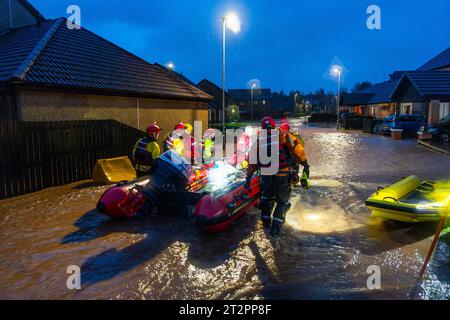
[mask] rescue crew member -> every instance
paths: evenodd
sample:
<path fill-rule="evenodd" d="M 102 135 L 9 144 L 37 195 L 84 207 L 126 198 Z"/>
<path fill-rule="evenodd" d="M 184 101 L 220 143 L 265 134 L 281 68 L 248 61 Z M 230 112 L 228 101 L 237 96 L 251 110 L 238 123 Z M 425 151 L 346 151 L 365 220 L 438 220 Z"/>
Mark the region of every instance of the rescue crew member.
<path fill-rule="evenodd" d="M 298 162 L 296 160 L 291 154 L 289 157 L 289 161 L 291 165 L 291 172 L 289 176 L 291 185 L 294 187 L 301 183 L 303 188 L 305 189 L 309 189 L 310 188 L 309 181 L 309 172 L 307 177 L 303 172 L 302 177 L 300 180 L 299 173 L 300 167 Z M 291 131 L 290 125 L 286 122 L 280 125 L 280 129 L 281 131 L 294 136 L 302 145 L 304 148 L 304 142 L 297 130 L 295 133 Z"/>
<path fill-rule="evenodd" d="M 169 132 L 165 137 L 164 141 L 164 151 L 173 150 L 179 154 L 179 155 L 183 155 L 184 151 L 183 136 L 184 131 L 187 129 L 186 125 L 183 123 L 178 123 L 174 128 L 173 132 Z"/>
<path fill-rule="evenodd" d="M 179 123 L 174 127 L 174 131 L 165 136 L 165 140 L 164 151 L 173 150 L 182 156 L 191 161 L 192 164 L 196 163 L 199 159 L 200 154 L 198 148 L 197 144 L 193 136 L 192 138 L 193 126 L 188 123 Z M 184 140 L 186 135 L 188 135 L 188 139 L 187 144 Z"/>
<path fill-rule="evenodd" d="M 303 146 L 304 146 L 304 141 L 301 137 L 298 131 L 294 132 L 292 132 L 290 127 L 288 123 L 284 123 L 280 125 L 280 130 L 284 132 L 287 132 L 293 135 L 297 138 L 299 139 Z"/>
<path fill-rule="evenodd" d="M 214 160 L 212 158 L 213 156 L 214 146 L 216 135 L 216 131 L 213 129 L 209 129 L 207 130 L 206 130 L 204 135 L 202 147 L 203 151 L 203 157 L 204 163 L 209 163 Z"/>
<path fill-rule="evenodd" d="M 292 165 L 289 160 L 289 157 L 294 158 L 297 163 L 301 164 L 304 168 L 303 178 L 309 179 L 309 167 L 306 154 L 303 146 L 299 139 L 288 132 L 279 130 L 279 141 L 271 141 L 272 133 L 276 128 L 276 124 L 273 118 L 267 117 L 262 120 L 261 128 L 268 131 L 267 138 L 267 142 L 263 141 L 259 137 L 252 152 L 258 152 L 259 159 L 259 152 L 260 144 L 264 143 L 268 144 L 267 150 L 271 150 L 272 143 L 278 144 L 279 167 L 277 173 L 273 175 L 264 175 L 262 170 L 260 179 L 261 187 L 261 216 L 264 227 L 271 229 L 270 235 L 277 237 L 280 235 L 281 228 L 285 221 L 286 215 L 291 206 L 290 202 L 291 190 L 291 186 L 289 180 L 289 175 Z M 250 164 L 247 170 L 247 177 L 245 185 L 247 189 L 251 188 L 251 181 L 254 174 L 257 170 L 266 167 L 270 167 L 270 165 L 262 165 L 258 159 L 256 164 Z"/>
<path fill-rule="evenodd" d="M 155 123 L 148 126 L 147 131 L 146 129 L 147 136 L 138 140 L 133 150 L 132 156 L 136 171 L 138 176 L 147 175 L 154 166 L 154 162 L 160 155 L 161 151 L 157 141 L 161 131 L 161 128 Z"/>

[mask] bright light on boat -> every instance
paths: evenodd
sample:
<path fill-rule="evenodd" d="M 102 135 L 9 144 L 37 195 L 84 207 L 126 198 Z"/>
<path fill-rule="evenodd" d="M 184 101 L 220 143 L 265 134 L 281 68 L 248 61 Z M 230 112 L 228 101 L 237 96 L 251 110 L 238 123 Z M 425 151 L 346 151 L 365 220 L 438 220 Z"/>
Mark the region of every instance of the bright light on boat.
<path fill-rule="evenodd" d="M 218 190 L 223 188 L 227 186 L 231 181 L 232 177 L 237 173 L 237 169 L 229 164 L 222 162 L 218 162 L 210 171 L 208 175 L 208 181 L 212 186 L 214 190 Z"/>

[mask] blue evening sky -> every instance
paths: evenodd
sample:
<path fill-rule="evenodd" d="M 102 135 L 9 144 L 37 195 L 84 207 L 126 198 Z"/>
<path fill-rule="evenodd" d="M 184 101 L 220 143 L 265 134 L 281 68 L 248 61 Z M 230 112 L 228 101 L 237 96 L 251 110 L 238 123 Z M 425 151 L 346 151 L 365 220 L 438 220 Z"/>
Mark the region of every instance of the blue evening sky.
<path fill-rule="evenodd" d="M 172 61 L 176 66 L 176 71 L 181 72 L 195 82 L 207 78 L 220 85 L 221 77 L 221 16 L 231 10 L 238 13 L 242 21 L 242 31 L 238 34 L 227 33 L 227 88 L 244 88 L 250 79 L 260 79 L 262 87 L 288 92 L 292 90 L 314 91 L 320 87 L 335 91 L 336 83 L 324 76 L 335 56 L 341 61 L 347 70 L 343 85 L 350 89 L 356 82 L 364 80 L 375 82 L 384 81 L 394 70 L 414 70 L 450 46 L 450 0 L 320 0 L 248 0 L 213 1 L 209 0 L 157 0 L 153 1 L 133 0 L 30 0 L 32 4 L 47 18 L 66 16 L 67 6 L 77 4 L 82 10 L 82 26 L 121 46 L 146 60 L 163 64 Z M 369 30 L 366 26 L 367 15 L 366 10 L 372 3 L 381 7 L 382 30 Z"/>

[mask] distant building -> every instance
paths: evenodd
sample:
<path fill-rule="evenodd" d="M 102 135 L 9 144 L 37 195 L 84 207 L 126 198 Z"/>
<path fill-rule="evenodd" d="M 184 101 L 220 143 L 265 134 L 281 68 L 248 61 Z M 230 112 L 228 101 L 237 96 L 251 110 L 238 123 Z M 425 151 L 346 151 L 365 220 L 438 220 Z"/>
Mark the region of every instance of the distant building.
<path fill-rule="evenodd" d="M 160 69 L 178 79 L 187 83 L 188 83 L 193 86 L 195 86 L 197 85 L 183 74 L 184 73 L 177 72 L 174 70 L 169 69 L 167 66 L 164 66 L 158 63 L 155 63 L 154 66 Z"/>
<path fill-rule="evenodd" d="M 270 113 L 271 109 L 272 101 L 272 93 L 271 89 L 253 89 L 253 114 L 255 120 L 265 116 Z M 241 119 L 248 120 L 251 118 L 251 107 L 252 93 L 251 89 L 229 89 L 228 93 L 239 108 L 240 115 Z"/>
<path fill-rule="evenodd" d="M 341 100 L 341 105 L 350 111 L 381 118 L 395 113 L 402 114 L 420 114 L 425 115 L 430 123 L 435 122 L 449 114 L 450 94 L 450 47 L 429 61 L 415 71 L 397 71 L 393 73 L 388 81 L 376 84 L 368 88 L 351 93 L 342 95 Z"/>
<path fill-rule="evenodd" d="M 417 71 L 450 71 L 450 47 L 449 47 L 441 53 L 429 61 L 419 68 L 418 67 Z"/>
<path fill-rule="evenodd" d="M 198 89 L 199 88 L 214 98 L 209 104 L 208 113 L 209 121 L 212 123 L 218 123 L 222 121 L 223 109 L 222 103 L 223 97 L 222 98 L 223 93 L 222 88 L 218 86 L 212 82 L 206 79 L 202 79 L 197 85 Z M 226 109 L 233 104 L 233 100 L 231 96 L 225 91 L 225 103 Z"/>
<path fill-rule="evenodd" d="M 9 30 L 29 25 L 37 24 L 45 20 L 45 19 L 28 1 L 22 0 L 0 0 L 0 35 L 3 33 L 8 32 Z"/>
<path fill-rule="evenodd" d="M 0 31 L 0 120 L 46 121 L 57 120 L 114 119 L 140 129 L 145 129 L 148 124 L 155 121 L 167 131 L 178 121 L 191 122 L 198 119 L 208 124 L 208 107 L 212 97 L 191 84 L 164 71 L 160 67 L 147 62 L 84 28 L 71 30 L 66 27 L 66 19 L 45 20 L 27 1 L 12 0 L 12 22 L 2 25 Z M 0 0 L 0 15 L 9 10 L 8 1 Z"/>
<path fill-rule="evenodd" d="M 352 112 L 358 113 L 369 116 L 373 116 L 376 118 L 383 118 L 396 112 L 397 104 L 391 99 L 391 95 L 398 83 L 404 72 L 395 72 L 390 76 L 390 80 L 381 83 L 375 84 L 368 88 L 351 93 L 343 94 L 341 100 L 341 108 L 346 109 Z M 415 105 L 414 112 L 422 112 L 423 106 L 421 105 Z M 412 106 L 410 110 L 402 110 L 402 113 L 412 113 Z"/>
<path fill-rule="evenodd" d="M 294 114 L 296 106 L 296 97 L 292 95 L 287 96 L 276 93 L 273 93 L 271 99 L 271 104 L 269 114 L 273 117 L 278 118 L 284 115 L 290 115 Z"/>

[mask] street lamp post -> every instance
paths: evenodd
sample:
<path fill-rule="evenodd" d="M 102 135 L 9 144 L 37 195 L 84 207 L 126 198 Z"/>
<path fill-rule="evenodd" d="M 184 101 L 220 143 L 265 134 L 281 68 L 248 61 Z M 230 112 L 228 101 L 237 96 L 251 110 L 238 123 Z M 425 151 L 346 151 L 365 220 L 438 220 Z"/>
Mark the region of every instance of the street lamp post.
<path fill-rule="evenodd" d="M 235 33 L 240 32 L 240 22 L 238 18 L 235 14 L 231 13 L 222 17 L 222 125 L 223 133 L 225 133 L 226 116 L 225 95 L 225 85 L 226 55 L 226 29 L 227 27 Z"/>
<path fill-rule="evenodd" d="M 222 132 L 225 133 L 225 126 L 226 122 L 225 117 L 226 117 L 225 108 L 225 73 L 226 55 L 226 51 L 225 53 L 226 47 L 226 18 L 222 16 L 222 128 Z"/>
<path fill-rule="evenodd" d="M 294 96 L 294 113 L 298 112 L 297 111 L 297 101 L 298 93 L 295 93 Z"/>
<path fill-rule="evenodd" d="M 253 110 L 254 106 L 254 89 L 256 86 L 257 85 L 253 83 L 252 85 L 251 83 L 251 119 L 252 123 L 254 119 L 254 114 Z"/>
<path fill-rule="evenodd" d="M 337 104 L 337 111 L 336 109 L 337 119 L 337 129 L 339 126 L 339 121 L 340 103 L 340 94 L 341 80 L 342 70 L 343 70 L 341 66 L 336 65 L 332 67 L 332 74 L 336 77 L 338 78 L 338 84 L 337 101 L 336 106 Z"/>

